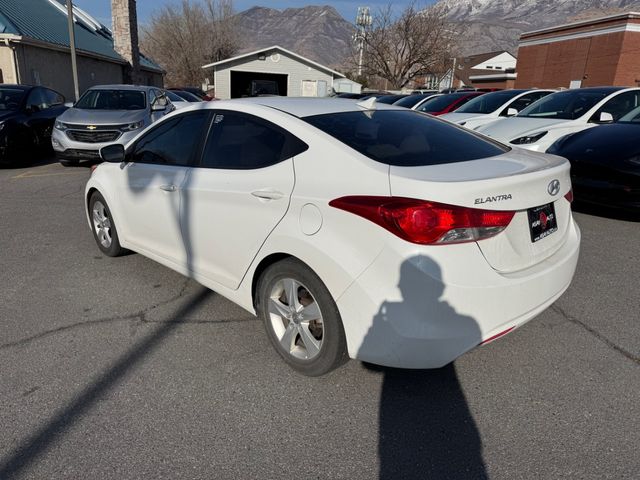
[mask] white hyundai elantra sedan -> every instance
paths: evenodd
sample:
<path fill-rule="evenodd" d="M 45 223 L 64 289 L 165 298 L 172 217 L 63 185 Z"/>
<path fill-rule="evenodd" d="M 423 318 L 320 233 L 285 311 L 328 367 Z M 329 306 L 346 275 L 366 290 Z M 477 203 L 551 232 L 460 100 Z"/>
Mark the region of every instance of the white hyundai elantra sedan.
<path fill-rule="evenodd" d="M 290 366 L 310 376 L 326 373 L 350 357 L 377 364 L 407 368 L 437 368 L 527 322 L 553 303 L 570 285 L 578 259 L 580 232 L 572 217 L 569 162 L 559 157 L 513 149 L 425 114 L 389 105 L 341 100 L 264 97 L 202 104 L 177 111 L 148 128 L 125 147 L 116 144 L 102 149 L 103 162 L 94 171 L 86 187 L 86 213 L 99 249 L 110 257 L 131 249 L 194 279 L 260 317 L 276 350 Z"/>

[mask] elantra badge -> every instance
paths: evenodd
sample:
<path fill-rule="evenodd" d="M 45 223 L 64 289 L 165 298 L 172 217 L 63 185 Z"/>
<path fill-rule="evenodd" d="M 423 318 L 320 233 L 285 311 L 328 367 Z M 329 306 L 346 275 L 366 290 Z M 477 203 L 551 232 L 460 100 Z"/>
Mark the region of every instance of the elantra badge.
<path fill-rule="evenodd" d="M 553 179 L 549 184 L 547 189 L 548 193 L 552 196 L 554 196 L 558 194 L 560 190 L 560 181 L 556 179 Z"/>

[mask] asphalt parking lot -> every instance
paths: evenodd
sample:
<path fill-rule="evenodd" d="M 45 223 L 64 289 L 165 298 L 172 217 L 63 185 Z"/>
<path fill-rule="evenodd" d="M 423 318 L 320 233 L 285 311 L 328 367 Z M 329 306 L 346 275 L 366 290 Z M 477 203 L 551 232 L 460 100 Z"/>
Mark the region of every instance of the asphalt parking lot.
<path fill-rule="evenodd" d="M 496 342 L 462 356 L 454 364 L 437 371 L 403 371 L 370 367 L 354 360 L 323 378 L 306 378 L 288 369 L 271 347 L 260 323 L 241 309 L 195 283 L 137 254 L 112 259 L 100 255 L 83 214 L 83 191 L 89 168 L 64 168 L 54 162 L 28 168 L 0 171 L 0 478 L 75 479 L 96 478 L 343 479 L 637 479 L 640 474 L 640 281 L 640 223 L 625 219 L 609 219 L 588 212 L 575 214 L 583 235 L 581 259 L 573 285 L 557 303 L 527 325 Z"/>

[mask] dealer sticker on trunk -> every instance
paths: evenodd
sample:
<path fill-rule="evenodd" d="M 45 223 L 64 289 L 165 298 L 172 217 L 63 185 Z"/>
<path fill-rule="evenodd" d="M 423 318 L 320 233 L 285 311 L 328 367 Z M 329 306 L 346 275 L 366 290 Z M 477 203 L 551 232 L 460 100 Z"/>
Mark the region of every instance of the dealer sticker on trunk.
<path fill-rule="evenodd" d="M 531 238 L 534 243 L 550 235 L 558 230 L 557 225 L 557 221 L 553 202 L 545 205 L 527 209 Z"/>

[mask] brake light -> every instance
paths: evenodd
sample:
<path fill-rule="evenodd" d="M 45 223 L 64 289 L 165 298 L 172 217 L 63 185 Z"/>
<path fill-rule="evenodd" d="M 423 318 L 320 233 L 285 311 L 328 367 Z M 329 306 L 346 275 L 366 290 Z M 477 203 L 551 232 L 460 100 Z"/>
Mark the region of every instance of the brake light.
<path fill-rule="evenodd" d="M 92 175 L 93 173 L 97 167 L 99 165 L 97 164 L 93 164 L 92 166 L 91 164 L 90 171 Z"/>
<path fill-rule="evenodd" d="M 566 200 L 570 203 L 572 203 L 574 199 L 573 191 L 571 188 L 568 193 L 564 196 Z"/>
<path fill-rule="evenodd" d="M 434 245 L 471 242 L 493 237 L 505 229 L 511 221 L 516 212 L 510 211 L 491 211 L 451 205 L 422 200 L 398 197 L 360 196 L 348 196 L 332 200 L 328 205 L 352 213 L 374 222 L 397 236 L 412 243 Z"/>

